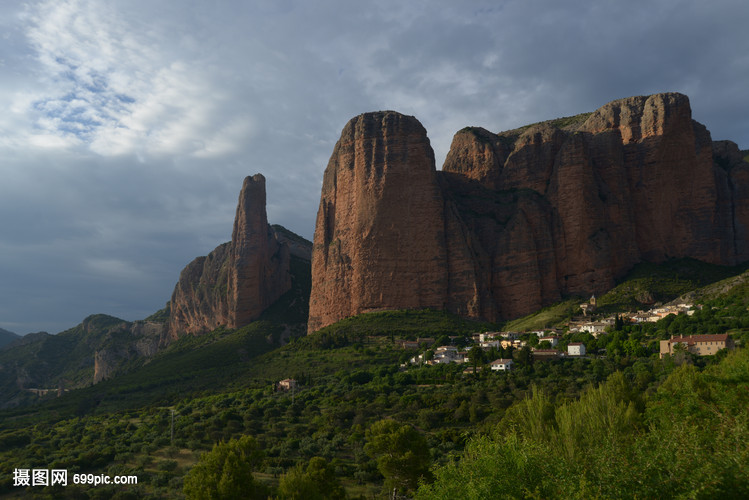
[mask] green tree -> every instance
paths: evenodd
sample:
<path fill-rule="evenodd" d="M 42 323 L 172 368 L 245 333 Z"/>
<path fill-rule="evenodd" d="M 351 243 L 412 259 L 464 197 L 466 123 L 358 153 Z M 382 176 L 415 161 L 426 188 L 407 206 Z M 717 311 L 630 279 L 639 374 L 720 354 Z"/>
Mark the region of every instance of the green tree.
<path fill-rule="evenodd" d="M 364 450 L 368 455 L 376 460 L 379 472 L 385 477 L 385 486 L 395 494 L 399 492 L 405 493 L 416 490 L 420 478 L 430 479 L 429 467 L 431 460 L 428 444 L 424 436 L 411 426 L 407 424 L 401 424 L 391 419 L 384 419 L 373 424 L 366 432 L 366 443 Z"/>
<path fill-rule="evenodd" d="M 474 370 L 474 375 L 478 374 L 477 373 L 477 368 L 479 364 L 483 364 L 485 361 L 485 353 L 483 349 L 478 346 L 473 346 L 468 352 L 468 357 L 473 366 Z"/>
<path fill-rule="evenodd" d="M 255 439 L 250 436 L 243 436 L 237 440 L 233 439 L 228 442 L 222 442 L 215 444 L 211 452 L 202 454 L 200 461 L 187 473 L 184 482 L 183 491 L 187 499 L 212 499 L 265 498 L 267 492 L 265 487 L 254 479 L 252 471 L 262 459 L 263 455 Z"/>
<path fill-rule="evenodd" d="M 311 500 L 344 499 L 346 495 L 345 491 L 335 475 L 333 468 L 326 460 L 320 457 L 314 457 L 308 463 L 306 469 L 300 465 L 293 468 L 281 477 L 278 490 L 278 495 L 280 499 Z"/>
<path fill-rule="evenodd" d="M 519 364 L 524 366 L 528 366 L 532 365 L 534 360 L 531 349 L 527 344 L 520 349 L 515 351 L 513 354 L 514 359 Z"/>

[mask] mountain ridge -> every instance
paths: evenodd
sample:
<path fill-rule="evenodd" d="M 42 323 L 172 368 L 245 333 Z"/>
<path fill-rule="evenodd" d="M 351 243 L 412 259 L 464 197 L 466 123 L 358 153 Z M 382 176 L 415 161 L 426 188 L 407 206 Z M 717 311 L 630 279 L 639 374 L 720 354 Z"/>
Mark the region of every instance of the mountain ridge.
<path fill-rule="evenodd" d="M 10 331 L 0 328 L 0 349 L 9 344 L 21 338 L 22 336 Z"/>

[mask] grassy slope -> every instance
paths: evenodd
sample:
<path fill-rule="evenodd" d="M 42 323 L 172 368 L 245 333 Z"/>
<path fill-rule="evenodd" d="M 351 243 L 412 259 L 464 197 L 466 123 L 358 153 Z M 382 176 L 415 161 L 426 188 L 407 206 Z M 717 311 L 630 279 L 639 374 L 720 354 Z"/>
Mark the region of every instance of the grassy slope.
<path fill-rule="evenodd" d="M 70 392 L 62 397 L 49 400 L 45 404 L 5 412 L 9 416 L 35 415 L 35 419 L 63 418 L 90 413 L 100 413 L 157 404 L 164 405 L 188 396 L 210 391 L 221 391 L 245 370 L 250 360 L 277 347 L 283 327 L 266 322 L 256 322 L 236 331 L 219 329 L 204 336 L 182 338 L 144 365 L 132 367 L 130 372 L 92 386 Z"/>
<path fill-rule="evenodd" d="M 725 296 L 741 295 L 749 298 L 749 270 L 740 274 L 726 278 L 703 287 L 683 294 L 679 299 L 688 300 L 709 300 Z"/>
<path fill-rule="evenodd" d="M 406 338 L 415 338 L 421 336 L 435 337 L 442 335 L 449 335 L 464 334 L 493 328 L 495 326 L 489 323 L 469 320 L 445 312 L 426 309 L 421 310 L 401 310 L 367 313 L 344 319 L 317 332 L 313 335 L 346 334 L 354 336 L 379 335 L 393 335 Z"/>
<path fill-rule="evenodd" d="M 632 311 L 650 307 L 655 303 L 672 301 L 682 296 L 687 300 L 698 298 L 709 298 L 724 293 L 734 286 L 749 282 L 748 264 L 731 267 L 704 263 L 693 259 L 673 259 L 660 264 L 644 263 L 636 265 L 621 281 L 615 288 L 597 298 L 598 311 L 605 313 Z M 573 315 L 579 313 L 578 305 L 583 298 L 570 298 L 524 317 L 509 321 L 502 328 L 509 331 L 533 330 L 560 326 Z"/>
<path fill-rule="evenodd" d="M 376 355 L 370 348 L 390 344 L 389 339 L 373 340 L 369 336 L 386 336 L 393 332 L 399 337 L 418 337 L 463 334 L 489 329 L 490 324 L 473 322 L 440 312 L 426 310 L 422 311 L 396 311 L 366 314 L 331 325 L 312 335 L 300 338 L 282 348 L 280 340 L 286 326 L 267 321 L 258 321 L 238 330 L 218 329 L 207 335 L 180 339 L 145 364 L 132 366 L 130 372 L 87 388 L 72 391 L 61 398 L 52 399 L 44 405 L 6 412 L 9 417 L 38 413 L 36 418 L 43 419 L 56 415 L 60 418 L 89 413 L 100 413 L 152 405 L 168 405 L 186 397 L 238 389 L 244 387 L 264 387 L 281 379 L 303 375 L 317 378 L 331 375 L 341 370 L 364 369 L 397 361 L 394 347 L 381 350 Z M 329 349 L 335 345 L 341 349 Z"/>
<path fill-rule="evenodd" d="M 558 303 L 526 316 L 511 321 L 505 324 L 503 329 L 507 331 L 523 331 L 543 329 L 559 326 L 571 317 L 574 313 L 581 301 L 580 299 L 571 299 Z"/>
<path fill-rule="evenodd" d="M 613 312 L 618 311 L 642 309 L 658 302 L 667 302 L 691 291 L 740 274 L 748 268 L 747 264 L 732 267 L 709 264 L 692 259 L 673 259 L 660 264 L 642 263 L 635 266 L 621 283 L 607 293 L 597 299 L 600 310 Z"/>
<path fill-rule="evenodd" d="M 6 345 L 19 339 L 21 336 L 9 331 L 0 328 L 0 349 Z"/>

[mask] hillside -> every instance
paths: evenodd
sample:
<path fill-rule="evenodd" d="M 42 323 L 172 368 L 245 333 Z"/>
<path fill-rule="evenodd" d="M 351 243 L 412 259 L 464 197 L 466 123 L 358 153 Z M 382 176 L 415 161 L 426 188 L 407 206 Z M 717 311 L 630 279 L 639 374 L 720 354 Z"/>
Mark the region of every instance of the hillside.
<path fill-rule="evenodd" d="M 20 336 L 14 333 L 4 329 L 0 328 L 0 349 L 6 345 L 20 338 Z"/>
<path fill-rule="evenodd" d="M 323 457 L 351 496 L 380 497 L 385 478 L 372 451 L 367 452 L 368 430 L 384 418 L 415 428 L 423 436 L 439 481 L 444 474 L 439 470 L 461 455 L 468 441 L 490 435 L 518 413 L 539 389 L 551 397 L 548 403 L 562 408 L 589 397 L 591 388 L 622 371 L 630 394 L 648 401 L 679 367 L 645 353 L 636 357 L 616 353 L 612 345 L 608 356 L 533 363 L 517 351 L 515 371 L 498 375 L 486 369 L 467 376 L 462 365 L 411 366 L 405 369 L 399 366 L 419 352 L 401 349 L 400 339 L 432 337 L 447 343 L 449 334 L 467 340 L 466 335 L 494 327 L 432 310 L 371 313 L 347 319 L 311 335 L 301 335 L 282 347 L 279 340 L 285 328 L 263 320 L 237 330 L 219 329 L 207 335 L 180 339 L 143 365 L 133 365 L 128 373 L 26 409 L 0 412 L 0 462 L 5 467 L 32 454 L 47 463 L 110 474 L 135 474 L 140 478 L 138 488 L 120 488 L 137 496 L 176 496 L 188 471 L 216 441 L 252 435 L 264 454 L 254 477 L 273 490 L 279 483 L 279 475 L 318 456 Z M 293 393 L 273 390 L 279 380 L 292 377 L 301 384 Z M 680 319 L 700 324 L 723 325 L 711 307 L 709 316 Z M 695 371 L 718 364 L 722 358 L 694 360 Z M 173 444 L 170 438 L 170 411 L 175 413 Z M 0 485 L 0 492 L 12 489 L 7 476 Z M 617 332 L 617 343 L 636 333 Z M 738 376 L 734 361 L 723 370 Z M 740 322 L 732 308 L 724 319 Z M 653 323 L 654 332 L 674 322 Z M 119 489 L 108 487 L 99 491 L 112 495 Z M 695 448 L 695 460 L 708 449 Z M 746 439 L 734 449 L 745 450 Z"/>
<path fill-rule="evenodd" d="M 636 265 L 618 285 L 598 298 L 598 307 L 601 312 L 621 312 L 625 310 L 636 310 L 650 307 L 656 303 L 667 303 L 682 297 L 691 303 L 695 298 L 709 297 L 707 290 L 711 290 L 724 280 L 741 279 L 749 265 L 745 263 L 737 266 L 720 266 L 706 263 L 691 259 L 671 259 L 661 264 L 643 263 Z"/>
<path fill-rule="evenodd" d="M 707 130 L 692 118 L 688 98 L 677 93 L 621 99 L 590 113 L 543 122 L 497 134 L 472 126 L 457 132 L 442 171 L 436 171 L 427 133 L 417 120 L 392 111 L 362 114 L 345 125 L 325 173 L 314 244 L 280 226 L 267 223 L 263 176 L 247 177 L 238 200 L 232 240 L 185 266 L 166 307 L 141 322 L 94 314 L 60 335 L 31 334 L 0 350 L 0 464 L 5 471 L 26 463 L 95 474 L 138 476 L 138 487 L 28 489 L 33 496 L 173 498 L 211 482 L 208 467 L 218 464 L 218 478 L 231 484 L 236 470 L 266 496 L 303 496 L 304 482 L 324 476 L 332 492 L 344 488 L 349 497 L 489 498 L 507 490 L 519 497 L 578 497 L 667 496 L 670 488 L 686 496 L 697 488 L 695 477 L 715 479 L 704 486 L 706 498 L 748 490 L 749 418 L 745 405 L 749 335 L 749 261 L 743 226 L 749 223 L 749 195 L 738 188 L 749 171 L 732 142 L 713 143 Z M 695 304 L 691 310 L 640 323 L 614 318 L 604 331 L 585 331 L 575 318 L 592 293 L 597 296 L 596 318 L 684 299 Z M 699 356 L 685 347 L 661 359 L 660 342 L 677 336 L 726 334 L 740 352 Z M 0 495 L 17 493 L 9 473 L 0 476 Z M 475 334 L 500 331 L 517 343 L 489 340 Z M 563 354 L 575 343 L 588 350 L 581 355 L 555 355 L 552 341 Z M 557 337 L 543 340 L 533 330 L 554 328 Z M 493 479 L 511 470 L 512 485 Z M 670 412 L 680 415 L 680 426 L 671 426 Z M 400 437 L 396 451 L 385 444 Z"/>
<path fill-rule="evenodd" d="M 210 348 L 203 347 L 222 337 L 220 329 L 207 336 L 187 337 L 174 342 L 162 353 L 167 358 L 155 357 L 163 348 L 164 323 L 167 312 L 161 312 L 144 321 L 128 322 L 107 315 L 94 315 L 87 318 L 78 326 L 56 335 L 41 333 L 24 337 L 24 342 L 0 351 L 0 408 L 32 404 L 40 399 L 28 389 L 50 389 L 48 397 L 56 396 L 58 388 L 67 389 L 84 388 L 97 382 L 96 389 L 90 389 L 91 399 L 100 400 L 110 387 L 105 379 L 129 372 L 141 366 L 145 369 L 144 384 L 158 386 L 174 380 L 186 381 L 184 390 L 197 387 L 207 391 L 214 381 L 202 371 L 225 365 L 237 349 L 232 340 L 223 348 L 221 342 Z M 309 262 L 292 255 L 290 262 L 292 287 L 262 314 L 260 323 L 252 323 L 248 330 L 240 330 L 252 339 L 245 347 L 251 351 L 264 348 L 265 338 L 272 335 L 276 346 L 306 332 L 305 321 L 308 310 L 309 284 Z M 175 352 L 192 352 L 197 360 L 171 363 Z M 133 375 L 127 375 L 116 383 L 129 384 Z M 223 354 L 214 356 L 214 348 Z M 249 334 L 259 329 L 265 333 Z"/>
<path fill-rule="evenodd" d="M 734 266 L 720 266 L 691 259 L 670 259 L 661 264 L 643 263 L 637 265 L 610 290 L 597 297 L 597 314 L 610 314 L 647 309 L 657 304 L 692 302 L 711 298 L 728 293 L 731 289 L 749 280 L 746 270 L 749 264 Z M 503 329 L 511 331 L 534 330 L 561 326 L 572 317 L 580 314 L 579 304 L 589 297 L 572 297 L 526 316 L 504 323 Z"/>
<path fill-rule="evenodd" d="M 144 322 L 129 322 L 110 316 L 100 314 L 87 317 L 83 322 L 75 327 L 55 335 L 40 333 L 27 335 L 13 345 L 0 351 L 0 407 L 8 407 L 34 402 L 38 397 L 29 390 L 36 389 L 55 394 L 60 390 L 66 390 L 88 386 L 95 382 L 96 352 L 119 350 L 132 351 L 133 356 L 144 356 L 153 351 L 159 341 L 161 325 Z"/>

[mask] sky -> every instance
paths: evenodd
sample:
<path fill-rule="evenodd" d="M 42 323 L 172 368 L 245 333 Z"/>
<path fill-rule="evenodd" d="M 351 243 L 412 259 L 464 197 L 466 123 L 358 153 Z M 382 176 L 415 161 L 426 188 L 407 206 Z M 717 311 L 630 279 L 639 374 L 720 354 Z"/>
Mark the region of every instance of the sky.
<path fill-rule="evenodd" d="M 574 0 L 410 1 L 180 0 L 9 0 L 0 3 L 0 327 L 21 334 L 40 331 L 56 333 L 74 326 L 90 314 L 105 313 L 130 321 L 144 318 L 166 305 L 183 266 L 229 239 L 243 177 L 261 172 L 266 177 L 268 220 L 312 239 L 324 168 L 346 121 L 363 112 L 389 109 L 417 117 L 426 128 L 440 169 L 454 133 L 465 126 L 479 126 L 497 132 L 539 121 L 591 111 L 617 98 L 671 91 L 689 95 L 694 118 L 707 126 L 715 140 L 729 139 L 749 149 L 749 3 L 744 0 Z"/>

